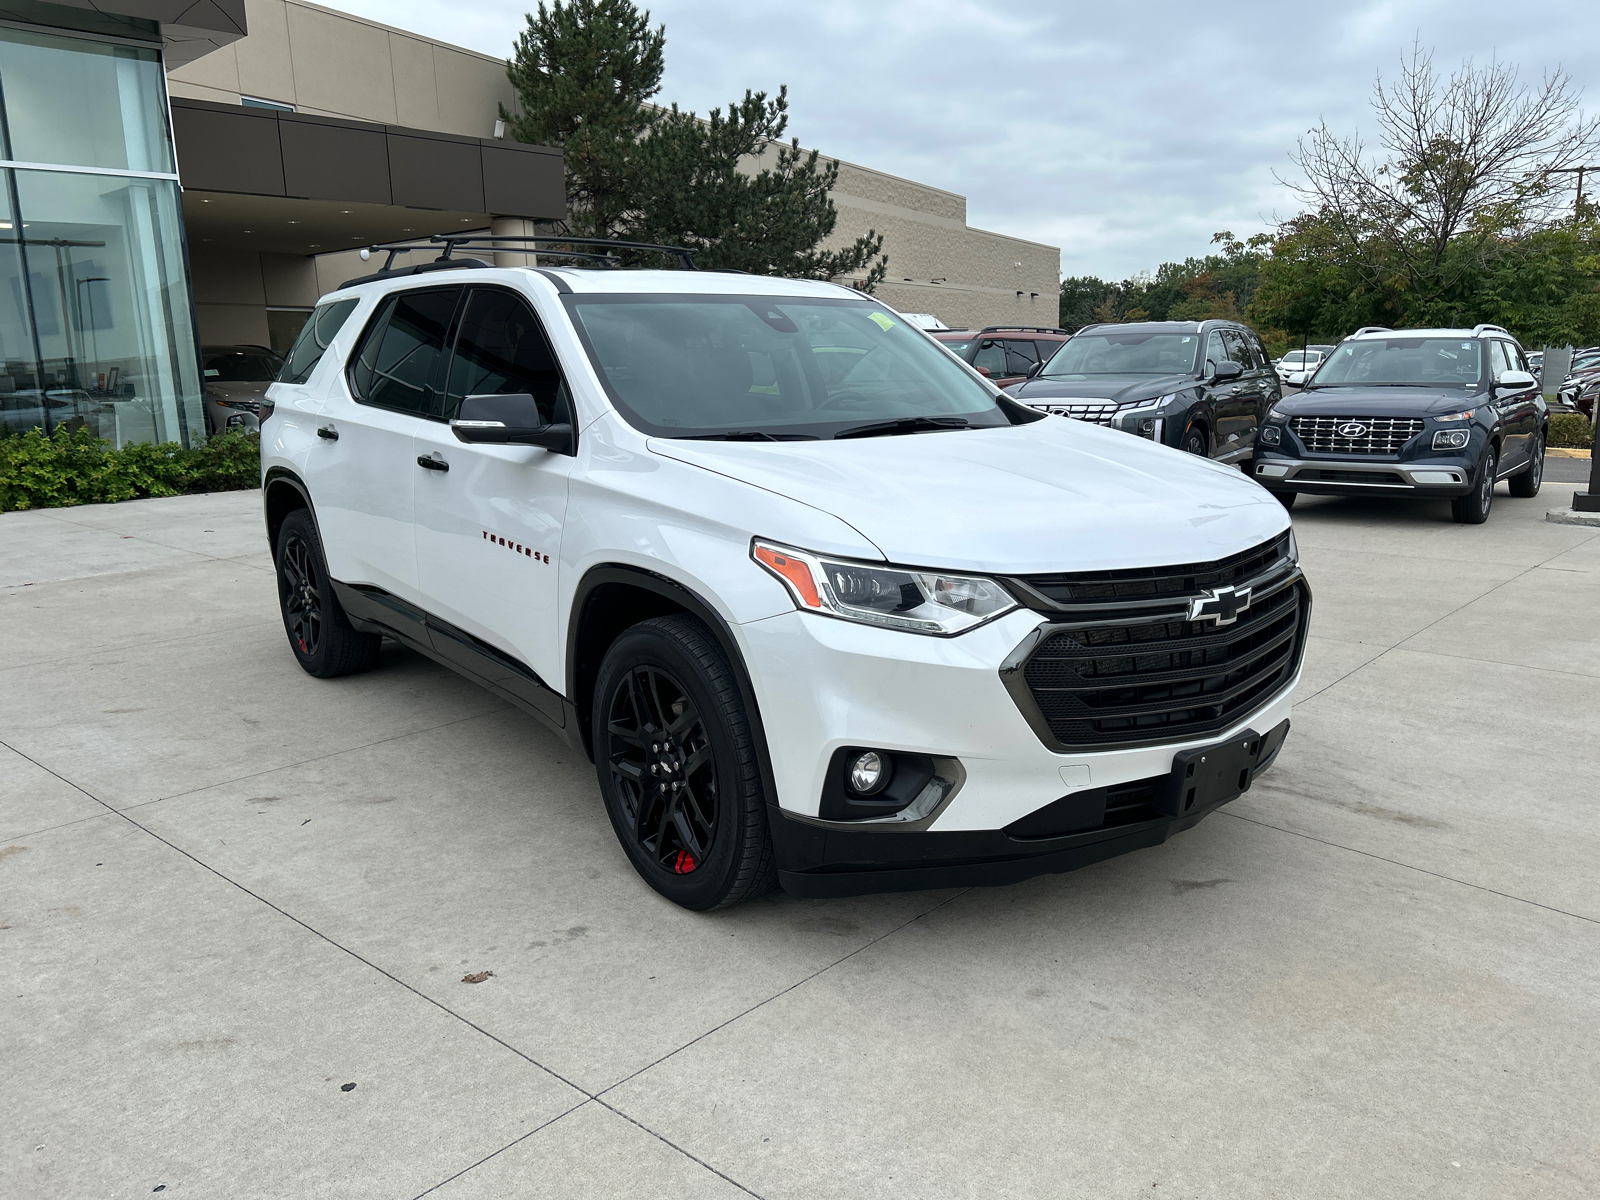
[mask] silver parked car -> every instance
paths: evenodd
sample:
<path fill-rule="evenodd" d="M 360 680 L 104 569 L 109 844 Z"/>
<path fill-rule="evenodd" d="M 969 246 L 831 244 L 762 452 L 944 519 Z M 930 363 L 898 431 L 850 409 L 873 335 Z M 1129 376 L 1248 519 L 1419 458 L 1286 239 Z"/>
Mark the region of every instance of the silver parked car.
<path fill-rule="evenodd" d="M 203 347 L 202 353 L 207 431 L 213 434 L 232 428 L 258 431 L 260 403 L 282 365 L 282 356 L 267 347 L 252 345 Z"/>

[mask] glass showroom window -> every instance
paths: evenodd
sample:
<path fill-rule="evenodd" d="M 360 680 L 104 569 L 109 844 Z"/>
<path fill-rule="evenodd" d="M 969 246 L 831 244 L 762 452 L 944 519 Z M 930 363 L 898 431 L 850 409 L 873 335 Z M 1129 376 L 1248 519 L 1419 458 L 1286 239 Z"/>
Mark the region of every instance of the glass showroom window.
<path fill-rule="evenodd" d="M 83 427 L 120 446 L 131 441 L 199 442 L 204 436 L 197 344 L 183 248 L 178 186 L 165 109 L 160 53 L 142 46 L 0 29 L 0 152 L 4 199 L 0 207 L 0 354 L 0 412 L 6 433 L 31 428 Z"/>

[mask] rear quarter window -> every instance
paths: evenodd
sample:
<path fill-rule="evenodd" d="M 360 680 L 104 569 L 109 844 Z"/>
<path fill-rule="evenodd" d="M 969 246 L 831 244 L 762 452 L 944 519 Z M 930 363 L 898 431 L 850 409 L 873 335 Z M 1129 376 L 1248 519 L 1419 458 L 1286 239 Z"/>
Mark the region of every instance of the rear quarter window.
<path fill-rule="evenodd" d="M 331 342 L 359 303 L 356 299 L 345 299 L 318 306 L 304 324 L 277 376 L 277 383 L 302 384 L 307 382 Z"/>

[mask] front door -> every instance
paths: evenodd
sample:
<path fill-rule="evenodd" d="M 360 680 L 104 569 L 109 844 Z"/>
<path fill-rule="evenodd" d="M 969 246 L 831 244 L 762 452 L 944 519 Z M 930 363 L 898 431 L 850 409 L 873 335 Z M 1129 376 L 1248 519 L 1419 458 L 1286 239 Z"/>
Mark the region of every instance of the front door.
<path fill-rule="evenodd" d="M 413 496 L 418 474 L 413 443 L 433 400 L 447 331 L 462 288 L 452 287 L 399 292 L 382 301 L 359 342 L 349 368 L 332 381 L 318 423 L 319 440 L 307 458 L 307 476 L 330 574 L 342 584 L 357 586 L 393 609 L 398 631 L 420 637 L 413 608 L 419 601 L 413 521 Z"/>
<path fill-rule="evenodd" d="M 448 466 L 417 474 L 415 533 L 420 586 L 429 612 L 446 622 L 431 629 L 434 648 L 471 671 L 549 711 L 553 692 L 564 691 L 557 637 L 557 579 L 572 457 L 531 445 L 471 445 L 457 441 L 447 424 L 466 395 L 530 393 L 547 421 L 572 419 L 559 368 L 539 320 L 525 298 L 507 288 L 472 287 L 456 333 L 440 406 L 418 431 L 413 454 Z"/>
<path fill-rule="evenodd" d="M 1240 365 L 1242 374 L 1235 380 L 1221 388 L 1217 406 L 1219 435 L 1214 456 L 1229 461 L 1237 460 L 1253 447 L 1254 437 L 1266 390 L 1266 382 L 1244 333 L 1236 329 L 1221 330 L 1227 357 Z"/>
<path fill-rule="evenodd" d="M 1537 426 L 1537 386 L 1502 395 L 1496 383 L 1505 371 L 1523 371 L 1527 369 L 1518 348 L 1509 342 L 1496 339 L 1491 342 L 1491 363 L 1496 385 L 1493 392 L 1505 432 L 1499 469 L 1502 473 L 1526 461 L 1531 451 Z"/>

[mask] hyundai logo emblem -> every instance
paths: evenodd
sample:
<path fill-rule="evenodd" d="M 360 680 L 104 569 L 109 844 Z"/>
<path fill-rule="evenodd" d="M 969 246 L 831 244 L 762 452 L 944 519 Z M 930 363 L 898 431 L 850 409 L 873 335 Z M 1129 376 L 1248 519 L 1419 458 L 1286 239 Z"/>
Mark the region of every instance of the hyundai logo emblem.
<path fill-rule="evenodd" d="M 1368 427 L 1362 423 L 1351 421 L 1338 427 L 1337 432 L 1339 436 L 1349 439 L 1359 438 L 1368 432 Z"/>

